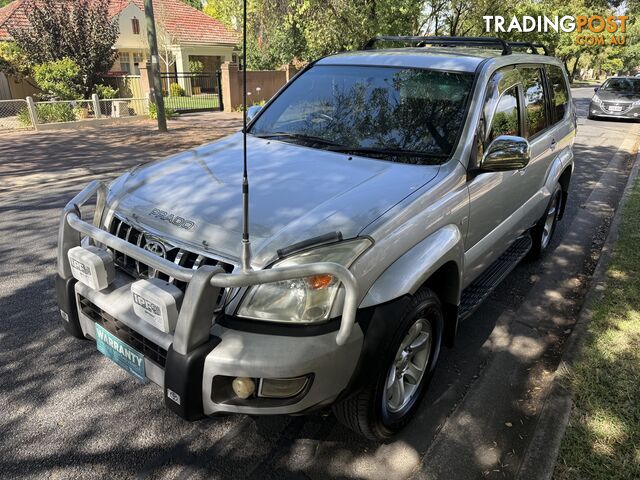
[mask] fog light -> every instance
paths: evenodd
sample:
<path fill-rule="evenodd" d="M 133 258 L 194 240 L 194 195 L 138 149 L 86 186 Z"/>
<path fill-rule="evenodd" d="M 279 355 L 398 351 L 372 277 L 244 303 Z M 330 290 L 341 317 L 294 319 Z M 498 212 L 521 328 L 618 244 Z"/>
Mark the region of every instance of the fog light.
<path fill-rule="evenodd" d="M 597 110 L 594 109 L 590 112 L 593 113 L 595 113 L 593 114 L 597 113 Z"/>
<path fill-rule="evenodd" d="M 274 398 L 291 398 L 301 393 L 307 385 L 309 378 L 305 375 L 304 377 L 286 378 L 275 378 L 269 379 L 265 378 L 261 380 L 259 392 L 259 397 Z"/>
<path fill-rule="evenodd" d="M 255 383 L 252 378 L 242 377 L 236 377 L 232 382 L 232 388 L 235 394 L 241 399 L 246 399 L 250 397 L 255 391 Z"/>

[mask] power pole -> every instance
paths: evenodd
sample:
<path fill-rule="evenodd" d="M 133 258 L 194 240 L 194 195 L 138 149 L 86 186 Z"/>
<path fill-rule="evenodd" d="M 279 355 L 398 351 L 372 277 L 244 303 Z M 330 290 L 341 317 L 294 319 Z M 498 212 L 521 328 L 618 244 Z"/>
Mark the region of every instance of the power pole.
<path fill-rule="evenodd" d="M 154 102 L 156 106 L 158 127 L 159 132 L 167 132 L 167 128 L 160 72 L 155 22 L 152 0 L 144 0 L 145 13 L 148 41 L 150 48 L 151 59 L 150 60 L 150 71 L 152 79 L 152 86 Z"/>

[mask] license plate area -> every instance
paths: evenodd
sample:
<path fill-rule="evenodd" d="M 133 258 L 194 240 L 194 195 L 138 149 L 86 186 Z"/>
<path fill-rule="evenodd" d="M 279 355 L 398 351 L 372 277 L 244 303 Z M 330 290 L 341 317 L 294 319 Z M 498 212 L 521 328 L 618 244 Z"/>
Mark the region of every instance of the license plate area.
<path fill-rule="evenodd" d="M 623 111 L 623 107 L 621 106 L 609 106 L 608 109 L 609 111 L 614 112 L 619 112 Z"/>
<path fill-rule="evenodd" d="M 147 380 L 145 370 L 144 355 L 131 347 L 108 331 L 100 325 L 96 323 L 96 345 L 98 350 L 104 355 L 129 373 L 135 378 L 141 382 L 146 383 Z"/>

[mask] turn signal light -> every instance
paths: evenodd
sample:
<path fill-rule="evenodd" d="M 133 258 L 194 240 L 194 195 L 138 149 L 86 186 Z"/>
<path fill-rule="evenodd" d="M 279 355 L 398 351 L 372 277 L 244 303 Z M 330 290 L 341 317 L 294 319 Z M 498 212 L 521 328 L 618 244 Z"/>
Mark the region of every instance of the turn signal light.
<path fill-rule="evenodd" d="M 324 289 L 329 287 L 333 281 L 333 276 L 329 274 L 320 274 L 310 277 L 308 277 L 307 282 L 310 287 L 315 290 L 319 290 Z"/>

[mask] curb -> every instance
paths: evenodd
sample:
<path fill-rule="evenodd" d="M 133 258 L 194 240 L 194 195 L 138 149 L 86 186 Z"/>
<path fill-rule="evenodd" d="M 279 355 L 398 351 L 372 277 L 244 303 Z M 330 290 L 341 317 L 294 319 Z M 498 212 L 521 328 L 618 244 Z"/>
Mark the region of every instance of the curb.
<path fill-rule="evenodd" d="M 567 340 L 566 348 L 559 365 L 554 375 L 553 383 L 542 408 L 536 428 L 517 476 L 517 480 L 552 479 L 561 443 L 569 420 L 572 407 L 572 394 L 565 384 L 572 365 L 576 359 L 584 342 L 589 324 L 593 314 L 592 307 L 595 301 L 603 295 L 606 276 L 614 244 L 617 239 L 623 211 L 640 169 L 640 153 L 638 153 L 613 218 L 597 264 L 584 298 L 584 302 L 572 331 Z"/>

